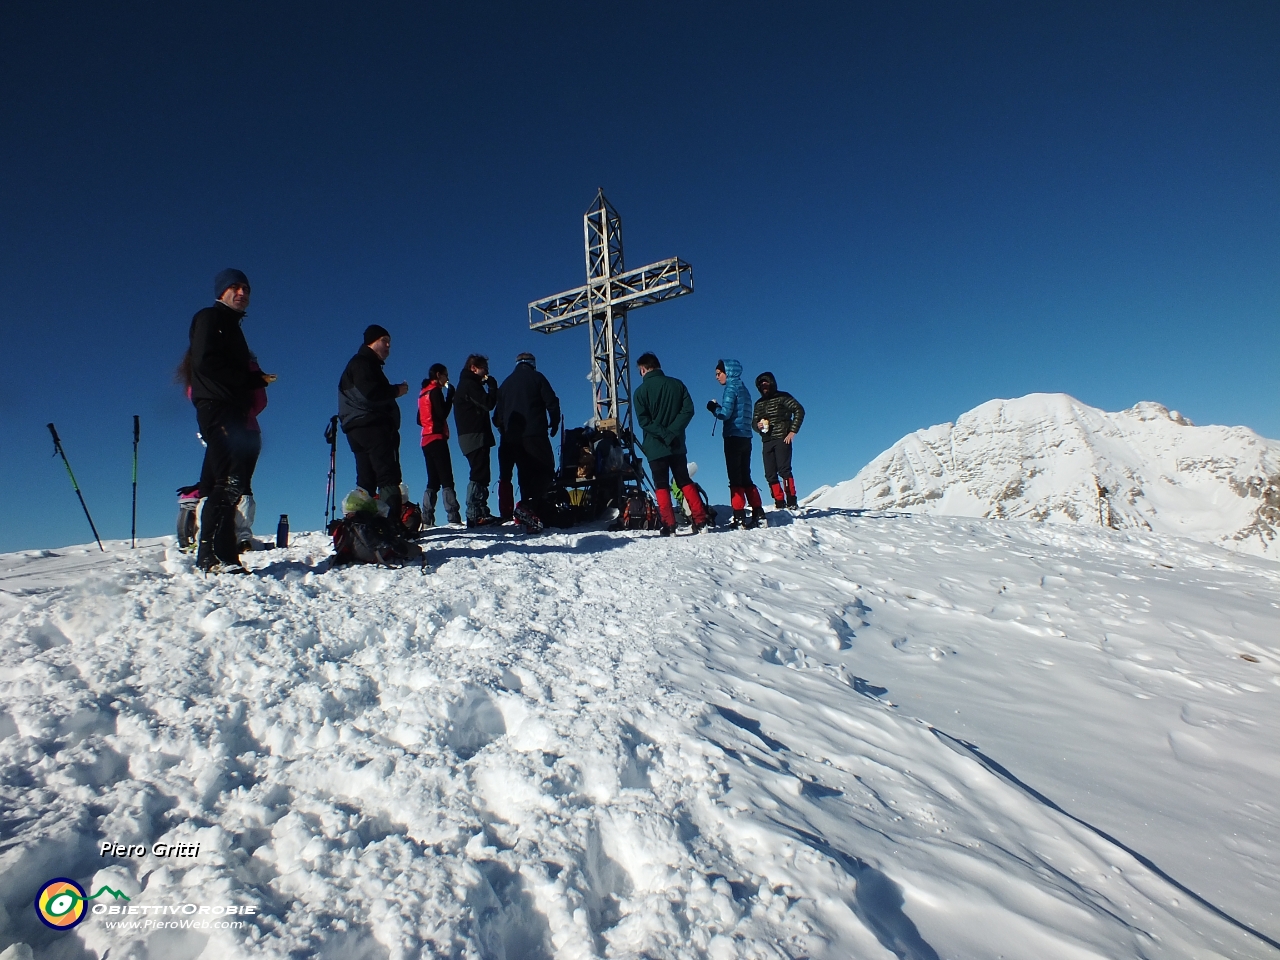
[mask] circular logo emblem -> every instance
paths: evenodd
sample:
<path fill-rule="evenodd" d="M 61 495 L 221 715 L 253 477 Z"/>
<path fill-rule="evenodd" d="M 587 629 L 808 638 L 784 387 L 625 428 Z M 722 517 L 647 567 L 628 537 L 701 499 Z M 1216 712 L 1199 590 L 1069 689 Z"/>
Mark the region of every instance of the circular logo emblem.
<path fill-rule="evenodd" d="M 41 920 L 46 926 L 58 930 L 64 930 L 76 926 L 85 916 L 87 896 L 85 890 L 75 881 L 65 878 L 56 878 L 46 882 L 41 888 L 34 901 L 35 909 Z"/>

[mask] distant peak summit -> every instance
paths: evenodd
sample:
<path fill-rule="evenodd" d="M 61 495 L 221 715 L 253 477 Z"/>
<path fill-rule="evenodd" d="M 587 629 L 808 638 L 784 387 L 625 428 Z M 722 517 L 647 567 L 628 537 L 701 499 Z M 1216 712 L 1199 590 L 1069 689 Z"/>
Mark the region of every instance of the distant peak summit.
<path fill-rule="evenodd" d="M 1280 558 L 1280 442 L 1267 439 L 1244 427 L 1200 426 L 1160 403 L 1144 401 L 1116 414 L 1100 410 L 1062 393 L 1037 393 L 1014 399 L 987 401 L 948 423 L 913 432 L 876 458 L 850 480 L 818 491 L 806 501 L 811 505 L 1096 525 L 1180 535 L 1253 554 Z"/>

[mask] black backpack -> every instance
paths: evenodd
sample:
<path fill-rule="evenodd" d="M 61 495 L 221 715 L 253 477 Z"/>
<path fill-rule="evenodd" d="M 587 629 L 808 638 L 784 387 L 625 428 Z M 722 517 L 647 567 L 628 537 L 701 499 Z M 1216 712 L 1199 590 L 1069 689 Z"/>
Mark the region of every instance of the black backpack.
<path fill-rule="evenodd" d="M 382 517 L 353 514 L 336 521 L 331 526 L 334 548 L 333 564 L 365 563 L 391 567 L 402 566 L 421 557 L 423 552 L 420 547 L 404 538 L 387 519 Z"/>

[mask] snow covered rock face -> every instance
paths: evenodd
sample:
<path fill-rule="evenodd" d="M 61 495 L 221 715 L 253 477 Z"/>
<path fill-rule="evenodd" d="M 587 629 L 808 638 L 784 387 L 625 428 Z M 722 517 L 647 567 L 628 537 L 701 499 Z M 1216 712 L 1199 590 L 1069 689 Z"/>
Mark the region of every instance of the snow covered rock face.
<path fill-rule="evenodd" d="M 559 532 L 540 537 L 432 532 L 426 569 L 329 568 L 327 538 L 301 533 L 287 550 L 247 554 L 253 575 L 204 579 L 165 545 L 36 551 L 0 559 L 0 958 L 148 960 L 828 960 L 1272 958 L 1280 938 L 1280 747 L 1280 566 L 1179 538 L 1093 528 L 915 516 L 870 517 L 834 510 L 751 532 L 665 539 L 649 533 Z M 160 927 L 173 917 L 92 915 L 68 933 L 42 928 L 31 905 L 36 889 L 54 876 L 120 891 L 139 909 L 181 904 L 254 907 L 242 926 Z M 101 856 L 103 842 L 199 846 L 198 857 Z"/>
<path fill-rule="evenodd" d="M 1254 555 L 1280 557 L 1280 444 L 1242 427 L 1198 426 L 1157 403 L 1144 402 L 1117 414 L 1100 411 L 1063 394 L 1033 394 L 1015 400 L 992 400 L 961 416 L 954 424 L 940 424 L 907 436 L 862 469 L 852 480 L 814 492 L 807 505 L 1087 524 L 1181 535 Z"/>

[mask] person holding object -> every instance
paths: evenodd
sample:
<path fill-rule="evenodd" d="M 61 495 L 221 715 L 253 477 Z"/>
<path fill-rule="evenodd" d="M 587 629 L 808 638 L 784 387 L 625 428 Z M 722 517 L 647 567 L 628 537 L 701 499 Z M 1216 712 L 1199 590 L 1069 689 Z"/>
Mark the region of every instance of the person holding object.
<path fill-rule="evenodd" d="M 215 304 L 194 314 L 189 331 L 190 398 L 195 406 L 200 433 L 207 446 L 202 484 L 207 476 L 208 489 L 201 492 L 207 497 L 202 508 L 196 567 L 205 572 L 244 573 L 236 529 L 236 511 L 245 492 L 261 440 L 249 428 L 250 411 L 256 406 L 254 395 L 277 379 L 256 368 L 241 326 L 249 304 L 251 290 L 247 276 L 240 270 L 229 268 L 218 272 L 214 282 Z"/>
<path fill-rule="evenodd" d="M 442 498 L 448 523 L 461 525 L 462 521 L 454 486 L 454 478 L 448 442 L 449 435 L 448 416 L 454 401 L 454 389 L 450 383 L 447 369 L 441 362 L 431 365 L 428 379 L 424 380 L 418 400 L 417 422 L 422 427 L 421 444 L 427 472 L 427 485 L 422 506 L 425 526 L 435 526 L 435 510 L 438 496 Z"/>
<path fill-rule="evenodd" d="M 490 421 L 490 413 L 496 405 L 498 397 L 497 381 L 489 374 L 489 361 L 485 355 L 476 353 L 468 356 L 464 364 L 454 396 L 453 412 L 459 447 L 469 464 L 469 481 L 466 500 L 467 527 L 472 528 L 501 522 L 489 512 L 488 493 L 491 480 L 491 449 L 496 444 Z"/>
<path fill-rule="evenodd" d="M 339 418 L 356 462 L 357 485 L 387 505 L 389 519 L 397 526 L 400 522 L 402 499 L 400 489 L 402 475 L 399 454 L 401 417 L 397 400 L 408 392 L 407 381 L 392 385 L 382 370 L 391 350 L 390 332 L 378 324 L 371 324 L 364 332 L 363 344 L 347 364 L 338 384 Z"/>
<path fill-rule="evenodd" d="M 665 376 L 655 355 L 648 351 L 638 358 L 637 367 L 643 379 L 632 395 L 632 409 L 644 436 L 641 448 L 649 462 L 662 525 L 662 536 L 674 535 L 676 522 L 670 486 L 673 477 L 690 509 L 693 532 L 700 533 L 714 522 L 714 517 L 703 503 L 689 474 L 685 432 L 693 417 L 693 401 L 685 385 L 680 380 Z"/>
<path fill-rule="evenodd" d="M 537 370 L 534 354 L 523 352 L 517 356 L 515 368 L 500 386 L 492 421 L 501 434 L 498 452 L 499 466 L 499 509 L 504 520 L 514 516 L 516 507 L 512 482 L 513 473 L 517 471 L 522 502 L 545 523 L 549 518 L 550 496 L 555 484 L 555 456 L 549 438 L 558 432 L 560 421 L 560 403 L 547 378 Z"/>
<path fill-rule="evenodd" d="M 716 379 L 724 388 L 721 402 L 708 401 L 707 409 L 719 420 L 724 421 L 723 436 L 724 451 L 733 511 L 731 529 L 756 527 L 765 521 L 760 494 L 750 475 L 752 435 L 749 409 L 751 402 L 749 394 L 741 379 L 742 366 L 738 360 L 719 360 L 715 372 Z M 749 504 L 753 512 L 748 518 L 746 509 Z"/>
<path fill-rule="evenodd" d="M 798 505 L 795 483 L 792 472 L 792 443 L 803 422 L 805 414 L 803 406 L 789 393 L 778 390 L 774 375 L 767 371 L 757 376 L 755 384 L 762 397 L 755 403 L 753 412 L 754 426 L 763 438 L 763 462 L 766 480 L 769 484 L 776 508 L 796 509 Z"/>

